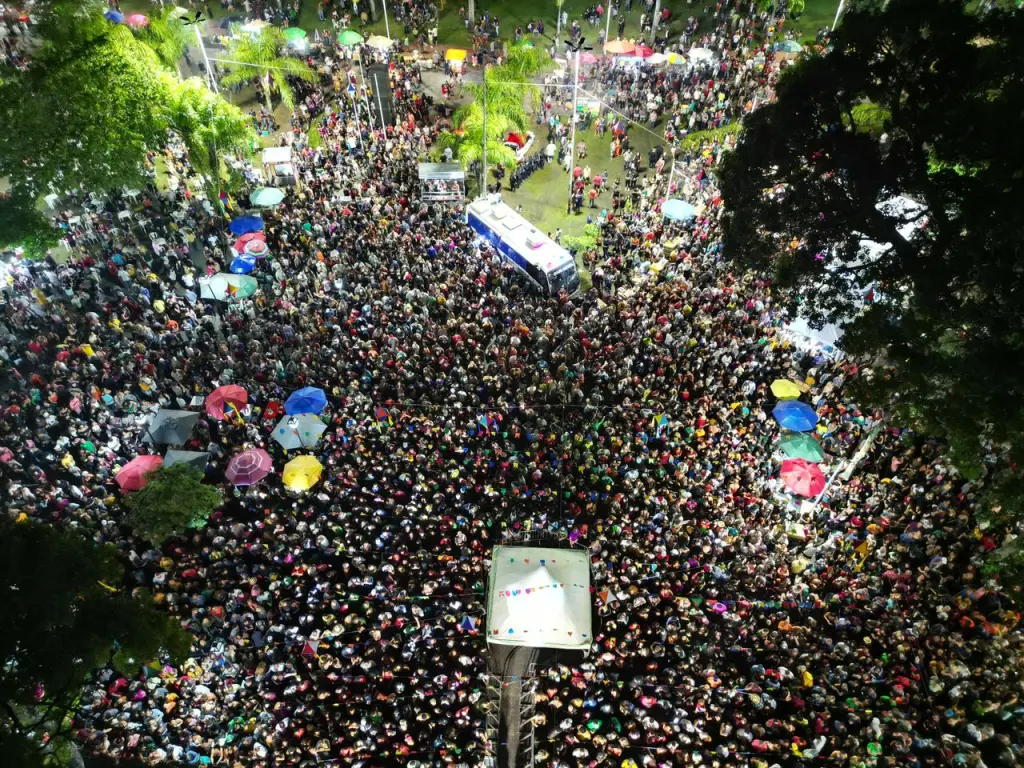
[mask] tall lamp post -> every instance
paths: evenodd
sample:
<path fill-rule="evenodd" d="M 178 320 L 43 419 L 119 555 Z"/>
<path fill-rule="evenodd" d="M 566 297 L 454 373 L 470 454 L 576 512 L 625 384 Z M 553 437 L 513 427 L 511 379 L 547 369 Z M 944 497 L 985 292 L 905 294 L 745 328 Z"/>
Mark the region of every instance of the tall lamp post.
<path fill-rule="evenodd" d="M 573 173 L 575 166 L 575 148 L 579 75 L 580 54 L 582 50 L 592 50 L 584 47 L 585 38 L 581 38 L 575 46 L 571 41 L 565 41 L 570 50 L 574 53 L 574 73 L 572 110 L 570 116 L 571 130 L 569 164 L 569 209 L 571 212 L 574 181 Z"/>

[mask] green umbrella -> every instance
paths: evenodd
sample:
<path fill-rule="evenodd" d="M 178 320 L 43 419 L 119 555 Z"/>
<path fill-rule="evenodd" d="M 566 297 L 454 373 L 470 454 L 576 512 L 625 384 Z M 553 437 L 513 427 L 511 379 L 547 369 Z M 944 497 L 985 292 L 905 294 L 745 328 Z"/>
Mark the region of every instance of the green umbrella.
<path fill-rule="evenodd" d="M 96 453 L 96 447 L 92 441 L 83 441 L 80 446 L 86 451 L 90 453 Z"/>
<path fill-rule="evenodd" d="M 275 206 L 281 203 L 285 196 L 282 190 L 275 188 L 261 188 L 254 191 L 250 196 L 250 201 L 254 206 L 267 207 Z"/>
<path fill-rule="evenodd" d="M 294 42 L 306 38 L 307 34 L 305 31 L 300 28 L 295 27 L 291 27 L 283 30 L 283 35 L 288 42 Z"/>
<path fill-rule="evenodd" d="M 354 30 L 345 30 L 339 34 L 337 40 L 340 45 L 349 46 L 356 45 L 363 42 L 363 36 Z"/>
<path fill-rule="evenodd" d="M 786 455 L 791 458 L 800 458 L 813 463 L 818 463 L 824 460 L 824 453 L 819 443 L 811 436 L 807 434 L 794 433 L 785 435 L 780 439 L 779 446 Z"/>

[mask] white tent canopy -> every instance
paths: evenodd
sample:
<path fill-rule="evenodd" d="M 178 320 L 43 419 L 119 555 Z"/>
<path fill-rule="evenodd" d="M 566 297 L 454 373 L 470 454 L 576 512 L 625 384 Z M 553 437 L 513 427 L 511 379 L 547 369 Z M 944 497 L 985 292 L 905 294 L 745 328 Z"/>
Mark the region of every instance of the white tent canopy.
<path fill-rule="evenodd" d="M 497 546 L 493 553 L 489 580 L 487 637 L 488 643 L 532 647 L 588 650 L 592 641 L 591 617 L 590 564 L 588 552 L 580 550 L 533 547 Z"/>

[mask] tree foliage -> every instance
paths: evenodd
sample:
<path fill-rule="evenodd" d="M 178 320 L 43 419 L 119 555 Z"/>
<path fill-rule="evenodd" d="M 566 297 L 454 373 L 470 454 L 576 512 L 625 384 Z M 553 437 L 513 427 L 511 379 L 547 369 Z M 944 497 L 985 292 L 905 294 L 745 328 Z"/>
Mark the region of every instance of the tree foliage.
<path fill-rule="evenodd" d="M 178 64 L 193 39 L 183 21 L 180 7 L 169 5 L 160 12 L 149 17 L 151 23 L 135 31 L 139 39 L 151 48 L 163 65 L 170 69 L 177 70 Z"/>
<path fill-rule="evenodd" d="M 251 121 L 240 109 L 209 90 L 200 78 L 191 78 L 181 82 L 172 79 L 168 87 L 169 96 L 166 106 L 168 126 L 180 136 L 188 149 L 190 162 L 201 173 L 216 176 L 219 171 L 219 153 L 245 149 L 256 137 Z"/>
<path fill-rule="evenodd" d="M 0 582 L 5 590 L 0 605 L 0 697 L 0 752 L 5 766 L 32 766 L 41 764 L 45 755 L 52 753 L 68 738 L 68 718 L 81 687 L 94 668 L 111 662 L 127 673 L 135 673 L 142 664 L 165 656 L 174 662 L 183 659 L 190 647 L 190 636 L 167 616 L 144 599 L 135 599 L 118 588 L 124 574 L 113 547 L 99 547 L 85 538 L 42 525 L 4 521 L 0 523 Z"/>
<path fill-rule="evenodd" d="M 953 461 L 965 475 L 975 476 L 996 457 L 1009 459 L 1008 472 L 999 474 L 1000 485 L 1024 465 L 1024 327 L 1020 304 L 1024 267 L 1020 244 L 1024 235 L 1024 148 L 1019 140 L 1024 124 L 1020 105 L 1024 96 L 1024 14 L 997 9 L 974 14 L 971 4 L 954 0 L 893 0 L 883 7 L 863 2 L 845 15 L 828 54 L 803 60 L 780 79 L 777 102 L 758 110 L 745 124 L 737 150 L 726 155 L 719 173 L 726 207 L 724 248 L 731 258 L 775 271 L 791 302 L 818 323 L 849 321 L 842 344 L 847 351 L 882 358 L 884 365 L 862 394 L 913 426 L 948 439 Z M 901 195 L 910 205 L 888 204 Z"/>
<path fill-rule="evenodd" d="M 62 53 L 56 52 L 4 81 L 0 89 L 0 121 L 5 125 L 0 135 L 0 175 L 9 177 L 13 185 L 33 197 L 44 193 L 49 182 L 59 182 L 63 188 L 83 184 L 96 190 L 139 183 L 141 176 L 141 161 L 146 149 L 160 146 L 166 134 L 166 121 L 160 108 L 166 97 L 166 89 L 159 76 L 159 63 L 150 48 L 137 41 L 125 27 L 113 27 L 100 36 Z"/>
<path fill-rule="evenodd" d="M 14 190 L 13 194 L 0 195 L 0 250 L 19 248 L 23 249 L 23 257 L 35 260 L 44 258 L 48 249 L 56 245 L 60 237 L 60 233 L 46 216 L 35 206 L 34 201 Z"/>
<path fill-rule="evenodd" d="M 303 61 L 281 54 L 287 47 L 287 42 L 281 30 L 275 27 L 266 27 L 256 36 L 244 35 L 233 42 L 228 52 L 228 58 L 239 63 L 229 64 L 230 72 L 221 80 L 224 85 L 229 86 L 247 83 L 258 78 L 263 84 L 268 110 L 272 110 L 271 95 L 271 85 L 277 89 L 284 104 L 290 108 L 294 105 L 294 93 L 287 79 L 292 77 L 310 82 L 317 82 L 317 73 Z"/>
<path fill-rule="evenodd" d="M 190 527 L 203 527 L 213 511 L 223 503 L 223 494 L 218 488 L 202 483 L 203 473 L 186 464 L 177 464 L 169 467 L 160 467 L 150 473 L 147 485 L 141 490 L 126 497 L 123 503 L 132 511 L 127 520 L 135 532 L 141 537 L 157 543 Z"/>

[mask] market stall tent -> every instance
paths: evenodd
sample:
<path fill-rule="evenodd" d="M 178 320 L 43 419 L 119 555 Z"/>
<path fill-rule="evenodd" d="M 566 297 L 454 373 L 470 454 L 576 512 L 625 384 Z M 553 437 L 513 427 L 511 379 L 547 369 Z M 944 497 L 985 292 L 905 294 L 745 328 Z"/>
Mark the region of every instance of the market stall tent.
<path fill-rule="evenodd" d="M 291 148 L 286 146 L 284 147 L 269 147 L 263 150 L 262 157 L 262 162 L 267 183 L 271 186 L 293 186 L 298 181 Z"/>
<path fill-rule="evenodd" d="M 539 648 L 570 649 L 588 651 L 592 642 L 591 613 L 592 608 L 589 554 L 583 550 L 517 546 L 498 546 L 493 550 L 488 589 L 486 636 L 488 643 Z"/>

